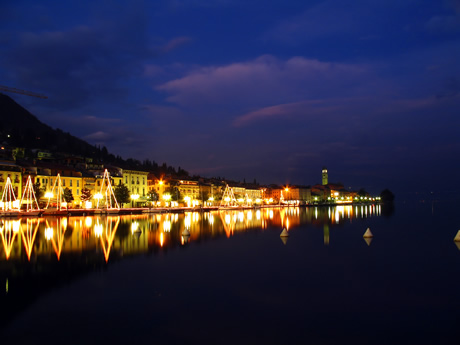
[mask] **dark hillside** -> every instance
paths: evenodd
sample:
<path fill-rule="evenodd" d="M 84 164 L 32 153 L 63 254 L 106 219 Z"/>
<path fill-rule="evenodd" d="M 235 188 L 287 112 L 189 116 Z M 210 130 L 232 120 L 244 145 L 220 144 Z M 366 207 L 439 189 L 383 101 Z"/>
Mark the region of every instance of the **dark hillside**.
<path fill-rule="evenodd" d="M 0 93 L 0 143 L 13 147 L 20 147 L 28 149 L 36 149 L 49 150 L 55 152 L 62 152 L 96 158 L 101 153 L 97 148 L 78 138 L 66 133 L 59 129 L 54 129 L 38 120 L 34 115 L 18 104 L 8 96 Z"/>

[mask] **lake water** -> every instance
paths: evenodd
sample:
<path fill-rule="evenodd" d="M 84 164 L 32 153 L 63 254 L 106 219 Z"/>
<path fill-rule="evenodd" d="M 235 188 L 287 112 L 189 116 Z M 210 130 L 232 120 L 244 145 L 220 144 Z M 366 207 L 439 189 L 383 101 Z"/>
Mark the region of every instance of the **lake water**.
<path fill-rule="evenodd" d="M 26 219 L 1 222 L 0 269 L 0 344 L 113 344 L 117 343 L 174 344 L 459 344 L 460 303 L 460 251 L 453 239 L 460 228 L 460 222 L 455 203 L 415 203 L 398 204 L 391 210 L 378 206 L 355 206 L 267 209 L 257 210 L 92 218 L 86 217 Z M 371 241 L 363 239 L 363 234 L 369 226 L 374 235 Z M 290 236 L 284 240 L 279 236 L 283 228 L 288 228 Z M 190 230 L 190 236 L 181 236 L 185 229 Z"/>

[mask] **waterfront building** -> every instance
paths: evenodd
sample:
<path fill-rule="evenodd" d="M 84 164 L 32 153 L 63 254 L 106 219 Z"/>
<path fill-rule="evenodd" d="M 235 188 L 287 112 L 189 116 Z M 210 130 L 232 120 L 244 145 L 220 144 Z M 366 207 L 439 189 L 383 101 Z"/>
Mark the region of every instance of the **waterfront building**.
<path fill-rule="evenodd" d="M 201 204 L 200 199 L 201 201 L 200 194 L 200 187 L 198 181 L 190 180 L 176 180 L 176 185 L 178 189 L 182 200 L 179 200 L 185 202 L 187 206 L 195 206 Z"/>
<path fill-rule="evenodd" d="M 257 200 L 262 200 L 262 189 L 256 186 L 252 186 L 248 188 L 246 188 L 246 193 L 249 199 L 252 200 L 252 203 L 256 203 Z"/>
<path fill-rule="evenodd" d="M 136 207 L 137 206 L 144 204 L 148 201 L 147 194 L 148 190 L 148 186 L 147 181 L 149 173 L 145 171 L 134 170 L 128 169 L 122 169 L 122 178 L 123 184 L 127 187 L 131 194 L 132 200 L 132 205 Z"/>
<path fill-rule="evenodd" d="M 272 184 L 263 189 L 263 198 L 266 204 L 267 203 L 278 203 L 281 198 L 281 196 L 283 189 L 282 187 L 275 185 Z"/>
<path fill-rule="evenodd" d="M 155 175 L 153 173 L 149 173 L 147 177 L 147 184 L 148 192 L 152 191 L 153 189 L 158 195 L 157 207 L 158 206 L 164 206 L 165 204 L 165 200 L 164 196 L 166 192 L 170 190 L 171 186 L 171 182 L 170 178 L 166 178 L 163 176 L 159 178 Z"/>
<path fill-rule="evenodd" d="M 204 206 L 213 206 L 215 203 L 216 197 L 214 194 L 216 190 L 216 185 L 215 187 L 212 183 L 208 183 L 200 182 L 199 185 L 199 189 L 201 204 Z"/>
<path fill-rule="evenodd" d="M 237 200 L 240 199 L 244 199 L 246 194 L 246 188 L 236 183 L 229 183 L 229 187 L 232 188 L 233 192 L 234 195 Z"/>
<path fill-rule="evenodd" d="M 284 191 L 284 195 L 285 202 L 290 203 L 304 204 L 311 203 L 312 201 L 312 197 L 311 188 L 307 186 L 298 186 L 292 185 L 287 187 L 286 187 Z"/>
<path fill-rule="evenodd" d="M 20 166 L 11 161 L 5 161 L 0 161 L 0 193 L 3 193 L 4 188 L 7 182 L 7 178 L 9 177 L 11 181 L 14 192 L 17 199 L 21 199 L 22 188 L 23 184 L 22 179 L 22 171 Z"/>

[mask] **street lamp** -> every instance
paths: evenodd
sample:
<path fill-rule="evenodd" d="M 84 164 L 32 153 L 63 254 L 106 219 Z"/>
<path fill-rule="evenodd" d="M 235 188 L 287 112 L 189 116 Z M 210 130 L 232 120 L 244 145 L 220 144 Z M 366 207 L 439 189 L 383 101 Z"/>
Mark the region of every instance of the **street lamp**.
<path fill-rule="evenodd" d="M 100 193 L 97 193 L 92 197 L 97 200 L 96 208 L 98 208 L 100 201 L 103 197 L 104 196 Z"/>
<path fill-rule="evenodd" d="M 166 206 L 167 206 L 170 199 L 171 199 L 171 195 L 169 194 L 165 194 L 164 193 L 163 198 L 165 201 Z"/>
<path fill-rule="evenodd" d="M 131 195 L 132 203 L 132 207 L 134 207 L 134 202 L 139 199 L 139 195 L 137 194 L 133 194 Z"/>

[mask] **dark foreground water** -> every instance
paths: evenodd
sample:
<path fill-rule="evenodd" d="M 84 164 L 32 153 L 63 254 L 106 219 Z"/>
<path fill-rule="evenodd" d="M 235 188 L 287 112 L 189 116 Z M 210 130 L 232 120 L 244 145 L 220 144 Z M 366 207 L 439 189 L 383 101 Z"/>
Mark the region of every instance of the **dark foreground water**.
<path fill-rule="evenodd" d="M 154 215 L 130 217 L 48 219 L 2 223 L 0 254 L 0 344 L 135 344 L 459 344 L 460 296 L 460 252 L 453 239 L 460 227 L 456 204 L 432 203 L 397 204 L 393 211 L 376 206 L 269 210 L 237 212 L 189 213 L 178 215 Z M 372 241 L 365 241 L 362 236 L 368 226 L 374 233 Z M 279 236 L 283 227 L 288 227 L 290 235 L 286 242 Z M 190 230 L 190 236 L 181 236 L 184 229 Z"/>

